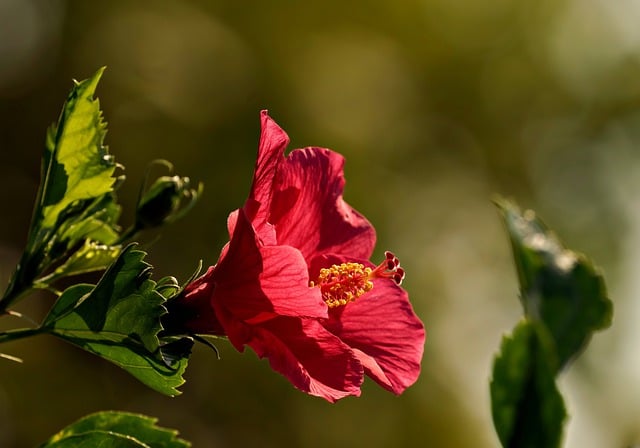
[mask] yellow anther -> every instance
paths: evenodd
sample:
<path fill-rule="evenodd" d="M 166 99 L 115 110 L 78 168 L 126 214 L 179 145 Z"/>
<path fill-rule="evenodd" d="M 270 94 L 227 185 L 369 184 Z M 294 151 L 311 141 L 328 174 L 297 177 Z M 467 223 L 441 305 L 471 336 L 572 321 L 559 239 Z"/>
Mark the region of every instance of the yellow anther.
<path fill-rule="evenodd" d="M 323 299 L 330 308 L 347 305 L 373 288 L 373 283 L 370 279 L 372 269 L 361 264 L 350 262 L 321 269 L 318 278 L 316 282 L 310 281 L 310 287 L 320 287 Z"/>
<path fill-rule="evenodd" d="M 320 269 L 317 281 L 310 281 L 310 287 L 316 287 L 320 288 L 323 299 L 330 308 L 347 305 L 374 288 L 373 278 L 392 280 L 396 285 L 400 285 L 405 275 L 405 271 L 400 265 L 399 259 L 392 252 L 385 252 L 385 260 L 373 269 L 358 263 L 349 262 Z"/>

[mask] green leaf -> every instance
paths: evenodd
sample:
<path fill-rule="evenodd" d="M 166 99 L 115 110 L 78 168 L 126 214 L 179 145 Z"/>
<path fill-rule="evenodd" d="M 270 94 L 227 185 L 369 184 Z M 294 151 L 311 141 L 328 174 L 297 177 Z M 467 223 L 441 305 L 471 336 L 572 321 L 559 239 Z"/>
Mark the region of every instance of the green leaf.
<path fill-rule="evenodd" d="M 58 305 L 56 303 L 45 321 L 48 325 L 52 324 L 56 334 L 82 333 L 86 338 L 103 337 L 102 334 L 108 334 L 110 340 L 117 342 L 130 338 L 138 340 L 150 351 L 157 349 L 159 344 L 157 333 L 161 330 L 160 316 L 166 312 L 163 306 L 164 299 L 154 288 L 156 283 L 150 279 L 151 266 L 143 261 L 145 253 L 134 249 L 135 245 L 129 245 L 110 267 L 96 286 L 86 298 L 77 304 L 72 313 L 60 315 Z"/>
<path fill-rule="evenodd" d="M 189 448 L 189 443 L 177 437 L 177 431 L 156 426 L 157 419 L 137 414 L 113 411 L 105 411 L 86 416 L 67 427 L 55 435 L 40 448 L 55 448 L 84 446 L 89 447 L 99 446 L 104 447 L 130 447 L 173 448 Z"/>
<path fill-rule="evenodd" d="M 184 383 L 182 376 L 186 367 L 189 353 L 184 351 L 182 356 L 165 359 L 162 350 L 174 340 L 160 342 L 157 335 L 162 329 L 160 317 L 167 312 L 163 304 L 165 299 L 156 289 L 156 283 L 150 279 L 152 267 L 143 261 L 145 253 L 135 249 L 135 245 L 129 245 L 109 268 L 95 287 L 88 285 L 76 285 L 66 290 L 52 308 L 44 321 L 43 326 L 48 332 L 118 365 L 149 386 L 165 394 L 173 396 L 179 393 L 176 388 Z"/>
<path fill-rule="evenodd" d="M 75 201 L 80 201 L 99 197 L 111 191 L 115 180 L 113 176 L 116 166 L 114 161 L 103 145 L 106 128 L 99 106 L 98 100 L 93 98 L 95 90 L 104 70 L 102 67 L 91 78 L 77 83 L 68 97 L 56 127 L 50 129 L 47 139 L 47 149 L 44 180 L 40 200 L 42 227 L 53 227 L 58 220 L 62 211 Z"/>
<path fill-rule="evenodd" d="M 534 322 L 523 320 L 514 330 L 512 336 L 503 338 L 500 352 L 494 361 L 493 376 L 490 386 L 492 405 L 492 414 L 496 430 L 503 447 L 507 448 L 536 448 L 540 447 L 551 448 L 559 447 L 562 436 L 562 427 L 566 414 L 562 398 L 555 385 L 554 379 L 557 361 L 553 349 L 553 344 L 545 333 L 545 329 Z"/>
<path fill-rule="evenodd" d="M 53 328 L 57 321 L 74 311 L 74 308 L 80 304 L 83 300 L 91 294 L 95 287 L 94 285 L 86 284 L 76 284 L 66 289 L 60 296 L 45 318 L 42 325 L 43 328 Z"/>
<path fill-rule="evenodd" d="M 612 302 L 608 299 L 603 278 L 587 257 L 566 249 L 556 237 L 531 210 L 522 214 L 516 206 L 506 201 L 499 201 L 498 205 L 502 213 L 510 238 L 521 287 L 521 300 L 526 314 L 530 319 L 541 322 L 548 330 L 555 344 L 559 361 L 559 369 L 564 366 L 585 347 L 594 331 L 604 329 L 612 323 Z"/>
<path fill-rule="evenodd" d="M 75 275 L 104 270 L 116 259 L 120 252 L 122 246 L 112 246 L 99 243 L 93 240 L 85 240 L 83 246 L 71 255 L 63 264 L 58 267 L 50 274 L 36 281 L 46 283 L 50 283 L 60 278 L 68 276 Z"/>
<path fill-rule="evenodd" d="M 41 181 L 29 231 L 27 245 L 6 292 L 0 301 L 0 311 L 4 310 L 16 300 L 20 295 L 33 286 L 35 280 L 47 272 L 79 244 L 88 239 L 105 244 L 111 244 L 117 240 L 119 233 L 116 223 L 121 208 L 114 202 L 113 192 L 116 179 L 114 175 L 117 165 L 103 144 L 106 128 L 97 100 L 92 97 L 104 69 L 100 69 L 90 78 L 81 82 L 76 82 L 66 101 L 57 124 L 48 130 L 42 162 Z"/>
<path fill-rule="evenodd" d="M 42 445 L 43 448 L 151 448 L 148 444 L 143 443 L 129 436 L 110 432 L 96 430 L 86 433 L 71 435 L 60 440 Z"/>
<path fill-rule="evenodd" d="M 560 447 L 563 421 L 567 418 L 563 402 L 555 384 L 555 377 L 586 345 L 594 332 L 610 325 L 612 317 L 612 304 L 607 297 L 603 278 L 587 258 L 567 249 L 532 211 L 521 212 L 513 203 L 498 199 L 497 204 L 502 214 L 509 234 L 520 285 L 521 297 L 525 317 L 515 329 L 512 336 L 503 339 L 501 350 L 494 363 L 493 376 L 490 387 L 494 425 L 503 447 Z"/>
<path fill-rule="evenodd" d="M 110 341 L 108 335 L 104 337 L 93 340 L 82 335 L 76 337 L 68 334 L 61 337 L 85 350 L 111 362 L 120 367 L 144 384 L 153 389 L 168 396 L 175 396 L 181 393 L 178 389 L 186 381 L 182 378 L 187 367 L 189 353 L 177 359 L 165 357 L 163 353 L 164 345 L 153 352 L 146 350 L 133 339 Z M 183 338 L 188 342 L 188 338 Z"/>
<path fill-rule="evenodd" d="M 76 243 L 85 239 L 91 239 L 106 244 L 114 244 L 119 238 L 119 228 L 116 223 L 120 215 L 121 209 L 119 205 L 115 203 L 115 196 L 112 192 L 101 196 L 93 200 L 74 204 L 76 211 L 72 214 L 69 213 L 65 215 L 65 219 L 57 230 L 56 235 L 56 239 L 65 243 L 67 247 L 74 247 Z M 84 207 L 79 207 L 81 203 Z"/>

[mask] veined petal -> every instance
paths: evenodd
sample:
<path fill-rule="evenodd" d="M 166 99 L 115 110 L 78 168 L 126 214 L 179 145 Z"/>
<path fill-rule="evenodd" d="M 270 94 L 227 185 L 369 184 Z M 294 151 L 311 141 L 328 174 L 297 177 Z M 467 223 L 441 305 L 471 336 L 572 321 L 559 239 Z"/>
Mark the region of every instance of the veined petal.
<path fill-rule="evenodd" d="M 328 331 L 316 320 L 281 317 L 252 328 L 253 334 L 251 339 L 247 344 L 252 347 L 259 357 L 268 359 L 272 368 L 282 374 L 297 388 L 312 395 L 320 397 L 332 402 L 349 395 L 360 396 L 360 384 L 363 380 L 363 367 L 349 347 Z"/>
<path fill-rule="evenodd" d="M 254 230 L 242 209 L 237 215 L 233 235 L 224 255 L 216 266 L 211 276 L 214 285 L 212 301 L 225 309 L 237 319 L 250 323 L 254 323 L 279 315 L 321 318 L 327 318 L 327 306 L 322 300 L 320 292 L 315 288 L 309 288 L 308 266 L 298 249 L 286 246 L 262 246 L 258 240 Z"/>
<path fill-rule="evenodd" d="M 292 246 L 298 248 L 309 263 L 314 256 L 331 252 L 356 258 L 369 259 L 375 244 L 375 232 L 371 224 L 359 213 L 344 201 L 342 196 L 345 183 L 343 173 L 344 157 L 325 148 L 305 148 L 291 152 L 279 169 L 275 185 L 275 193 L 272 199 L 270 221 L 275 225 L 278 243 Z"/>
<path fill-rule="evenodd" d="M 385 388 L 398 394 L 416 381 L 419 373 L 425 337 L 424 327 L 411 308 L 406 292 L 397 286 L 404 273 L 396 257 L 389 253 L 377 268 L 369 262 L 375 243 L 375 230 L 364 217 L 344 201 L 344 157 L 327 149 L 311 147 L 292 151 L 285 159 L 284 152 L 289 141 L 287 134 L 263 111 L 261 115 L 261 136 L 251 191 L 243 207 L 231 213 L 227 223 L 231 240 L 223 249 L 216 265 L 185 289 L 185 295 L 174 302 L 172 328 L 225 334 L 240 352 L 248 345 L 261 357 L 267 357 L 273 369 L 281 373 L 299 389 L 332 402 L 349 395 L 360 396 L 360 387 L 365 373 Z"/>
<path fill-rule="evenodd" d="M 278 126 L 276 122 L 268 116 L 267 110 L 262 110 L 261 115 L 261 133 L 253 180 L 249 196 L 243 208 L 258 234 L 265 244 L 275 244 L 275 236 L 272 229 L 264 229 L 268 225 L 269 211 L 274 191 L 274 181 L 279 167 L 284 160 L 284 152 L 289 142 L 289 138 L 284 130 Z"/>
<path fill-rule="evenodd" d="M 419 375 L 425 340 L 424 326 L 415 314 L 408 299 L 408 294 L 389 279 L 374 280 L 374 288 L 366 295 L 344 307 L 331 312 L 329 321 L 325 323 L 326 328 L 352 348 L 364 366 L 366 374 L 388 390 L 399 394 L 416 381 Z"/>
<path fill-rule="evenodd" d="M 259 243 L 263 245 L 277 245 L 275 230 L 274 226 L 268 222 L 266 223 L 262 223 L 260 233 L 254 228 Z M 237 209 L 230 213 L 227 219 L 227 228 L 231 239 L 235 230 L 235 226 L 238 218 L 238 214 L 241 209 Z M 246 214 L 245 209 L 250 200 L 246 201 L 245 206 L 242 210 Z M 225 255 L 225 251 L 223 250 L 221 257 Z"/>

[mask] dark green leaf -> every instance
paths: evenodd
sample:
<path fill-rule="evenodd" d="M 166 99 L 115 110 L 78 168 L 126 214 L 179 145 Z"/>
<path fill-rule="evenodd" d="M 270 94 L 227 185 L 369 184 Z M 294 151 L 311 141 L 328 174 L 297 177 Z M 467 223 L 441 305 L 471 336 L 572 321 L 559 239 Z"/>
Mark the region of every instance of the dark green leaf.
<path fill-rule="evenodd" d="M 566 414 L 562 398 L 555 385 L 554 379 L 557 361 L 553 349 L 553 344 L 549 339 L 545 329 L 534 322 L 523 320 L 515 329 L 512 335 L 503 339 L 500 351 L 494 362 L 493 377 L 490 386 L 493 419 L 496 430 L 503 447 L 508 448 L 554 448 L 560 446 L 563 424 Z"/>
<path fill-rule="evenodd" d="M 593 332 L 611 325 L 612 305 L 606 295 L 604 280 L 587 258 L 565 248 L 550 230 L 530 211 L 523 213 L 509 201 L 499 200 L 497 204 L 501 210 L 509 234 L 518 275 L 525 317 L 510 336 L 503 340 L 501 351 L 495 361 L 491 386 L 492 412 L 496 430 L 503 447 L 515 448 L 526 447 L 558 447 L 561 441 L 562 427 L 566 414 L 562 399 L 555 385 L 555 375 L 585 347 Z"/>
<path fill-rule="evenodd" d="M 612 303 L 607 297 L 604 281 L 599 272 L 586 257 L 566 249 L 549 229 L 530 211 L 521 214 L 517 207 L 506 201 L 500 201 L 498 205 L 501 211 L 509 233 L 521 288 L 521 298 L 525 312 L 529 318 L 543 323 L 551 335 L 556 346 L 560 368 L 565 365 L 584 348 L 594 331 L 605 328 L 610 325 L 612 318 Z"/>
<path fill-rule="evenodd" d="M 104 411 L 87 416 L 77 421 L 56 434 L 45 444 L 40 448 L 54 448 L 84 446 L 116 447 L 123 446 L 161 448 L 189 448 L 189 443 L 177 437 L 177 431 L 163 428 L 156 426 L 157 419 L 137 414 L 113 411 Z M 93 440 L 97 445 L 79 445 Z M 79 443 L 73 446 L 72 442 Z M 123 444 L 119 445 L 115 442 Z"/>
<path fill-rule="evenodd" d="M 190 337 L 168 337 L 163 339 L 163 343 L 160 348 L 160 351 L 162 358 L 167 366 L 174 366 L 189 358 L 195 341 Z"/>
<path fill-rule="evenodd" d="M 164 299 L 154 288 L 156 283 L 150 280 L 151 267 L 143 261 L 145 253 L 136 249 L 131 245 L 126 248 L 118 259 L 110 267 L 96 286 L 86 298 L 74 308 L 72 313 L 59 316 L 57 304 L 50 312 L 55 318 L 47 317 L 46 322 L 53 322 L 53 330 L 58 334 L 82 333 L 87 339 L 102 338 L 101 334 L 108 334 L 111 341 L 116 342 L 127 339 L 139 340 L 150 351 L 157 349 L 159 344 L 157 334 L 161 329 L 160 316 L 166 312 L 163 306 Z"/>
<path fill-rule="evenodd" d="M 186 369 L 188 362 L 188 355 L 180 358 L 165 358 L 161 346 L 152 353 L 145 349 L 133 339 L 119 340 L 115 342 L 109 340 L 109 334 L 94 340 L 80 333 L 79 336 L 67 335 L 61 337 L 91 353 L 95 354 L 107 360 L 120 367 L 149 387 L 163 394 L 170 396 L 175 396 L 181 393 L 178 389 L 185 382 L 182 376 Z"/>
<path fill-rule="evenodd" d="M 86 285 L 74 286 L 65 291 L 52 308 L 43 324 L 47 331 L 108 360 L 118 365 L 152 388 L 168 395 L 175 395 L 179 393 L 176 388 L 183 383 L 182 374 L 186 368 L 188 354 L 169 363 L 164 359 L 158 335 L 162 327 L 159 318 L 167 311 L 163 305 L 165 299 L 156 289 L 156 283 L 150 279 L 151 267 L 142 260 L 146 254 L 131 245 L 124 249 L 118 258 L 105 273 L 95 288 L 89 289 Z"/>
<path fill-rule="evenodd" d="M 54 327 L 56 321 L 61 319 L 68 314 L 74 311 L 74 308 L 92 292 L 95 286 L 88 284 L 76 284 L 66 289 L 52 307 L 45 319 L 42 326 L 46 328 Z"/>

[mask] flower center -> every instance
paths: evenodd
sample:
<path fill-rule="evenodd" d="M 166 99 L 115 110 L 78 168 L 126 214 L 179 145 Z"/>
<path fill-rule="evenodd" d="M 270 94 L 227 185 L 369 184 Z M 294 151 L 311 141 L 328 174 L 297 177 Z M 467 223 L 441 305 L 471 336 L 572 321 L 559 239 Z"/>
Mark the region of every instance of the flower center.
<path fill-rule="evenodd" d="M 321 269 L 316 282 L 310 282 L 310 287 L 319 287 L 324 301 L 331 308 L 346 305 L 371 290 L 374 285 L 372 279 L 377 278 L 389 278 L 400 286 L 405 274 L 404 269 L 400 267 L 400 260 L 392 253 L 387 251 L 383 262 L 373 269 L 358 263 L 348 262 Z"/>

